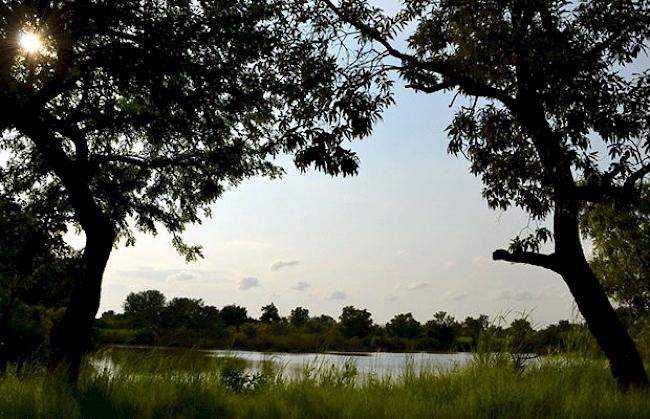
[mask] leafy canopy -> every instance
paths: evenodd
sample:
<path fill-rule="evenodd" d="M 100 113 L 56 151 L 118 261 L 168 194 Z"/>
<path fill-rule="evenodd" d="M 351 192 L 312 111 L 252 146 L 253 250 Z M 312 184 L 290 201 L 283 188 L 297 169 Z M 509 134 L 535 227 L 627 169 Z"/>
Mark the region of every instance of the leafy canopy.
<path fill-rule="evenodd" d="M 0 173 L 0 192 L 26 201 L 48 201 L 52 211 L 66 221 L 73 221 L 73 208 L 80 206 L 80 196 L 88 195 L 131 242 L 131 227 L 154 234 L 161 225 L 173 234 L 175 246 L 189 257 L 196 256 L 200 249 L 184 245 L 179 235 L 187 223 L 199 222 L 201 212 L 209 214 L 209 205 L 228 188 L 251 176 L 279 176 L 283 170 L 273 163 L 273 157 L 284 152 L 294 153 L 297 166 L 303 171 L 311 165 L 332 175 L 356 173 L 358 160 L 344 144 L 349 139 L 367 136 L 382 107 L 389 103 L 387 78 L 363 66 L 348 74 L 337 72 L 337 57 L 327 48 L 331 39 L 340 36 L 335 30 L 317 30 L 305 20 L 311 3 L 273 0 L 168 1 L 9 1 L 0 4 L 0 131 L 0 150 L 9 156 Z M 40 53 L 25 54 L 16 41 L 25 29 L 38 33 L 43 44 Z M 77 211 L 75 221 L 84 226 L 84 216 Z"/>
<path fill-rule="evenodd" d="M 396 70 L 409 88 L 426 93 L 455 89 L 464 99 L 448 129 L 450 153 L 464 155 L 471 161 L 471 172 L 483 180 L 483 195 L 490 207 L 503 210 L 516 206 L 527 212 L 533 221 L 544 221 L 559 199 L 573 202 L 630 201 L 639 200 L 639 183 L 650 171 L 650 71 L 645 64 L 641 71 L 625 70 L 632 64 L 639 64 L 650 37 L 650 1 L 486 0 L 404 0 L 402 10 L 392 17 L 360 0 L 344 0 L 337 4 L 323 0 L 330 12 L 358 32 L 361 48 L 375 47 L 377 59 L 384 59 L 386 70 Z M 540 244 L 552 236 L 548 229 L 537 226 L 529 229 L 530 235 L 514 239 L 510 246 L 514 251 L 539 250 Z M 406 48 L 400 49 L 400 37 L 408 36 Z M 584 184 L 577 185 L 575 178 L 584 178 Z"/>
<path fill-rule="evenodd" d="M 593 245 L 593 255 L 590 265 L 601 280 L 608 294 L 619 303 L 631 311 L 635 317 L 646 315 L 650 309 L 650 201 L 649 197 L 650 187 L 646 185 L 643 192 L 643 198 L 640 203 L 625 211 L 611 203 L 599 203 L 585 207 L 581 219 L 585 234 L 590 237 Z"/>

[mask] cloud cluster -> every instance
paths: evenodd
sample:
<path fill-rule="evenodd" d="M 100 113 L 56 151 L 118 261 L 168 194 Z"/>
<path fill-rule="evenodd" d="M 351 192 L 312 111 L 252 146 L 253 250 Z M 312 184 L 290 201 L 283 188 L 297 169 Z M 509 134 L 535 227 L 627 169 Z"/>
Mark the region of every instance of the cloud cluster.
<path fill-rule="evenodd" d="M 166 278 L 167 281 L 186 281 L 196 279 L 200 277 L 196 273 L 185 271 L 181 271 L 176 273 L 175 273 L 168 276 Z"/>
<path fill-rule="evenodd" d="M 206 274 L 214 274 L 215 271 L 200 270 L 168 269 L 160 269 L 147 266 L 138 267 L 123 269 L 119 269 L 109 272 L 113 275 L 118 277 L 139 279 L 149 281 L 159 281 L 163 280 L 168 281 L 184 281 L 197 279 Z"/>
<path fill-rule="evenodd" d="M 241 290 L 246 290 L 260 286 L 259 280 L 257 278 L 253 277 L 245 277 L 240 281 L 239 288 Z"/>
<path fill-rule="evenodd" d="M 291 259 L 293 260 L 278 260 L 271 264 L 270 269 L 272 271 L 277 271 L 283 268 L 288 267 L 295 266 L 299 264 L 300 262 L 299 260 L 295 260 Z"/>
<path fill-rule="evenodd" d="M 304 291 L 310 287 L 310 283 L 303 281 L 298 281 L 292 288 L 292 289 L 300 291 Z"/>
<path fill-rule="evenodd" d="M 430 284 L 426 282 L 422 281 L 416 281 L 418 282 L 413 282 L 407 285 L 407 289 L 412 290 L 414 290 L 426 288 L 430 286 Z"/>
<path fill-rule="evenodd" d="M 336 290 L 327 298 L 330 300 L 344 300 L 348 298 L 347 294 L 344 291 L 340 290 Z"/>

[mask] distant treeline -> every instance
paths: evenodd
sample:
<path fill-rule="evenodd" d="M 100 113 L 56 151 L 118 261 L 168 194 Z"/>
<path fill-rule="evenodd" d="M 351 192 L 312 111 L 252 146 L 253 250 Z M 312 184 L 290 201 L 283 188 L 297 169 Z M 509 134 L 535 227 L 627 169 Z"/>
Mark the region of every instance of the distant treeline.
<path fill-rule="evenodd" d="M 480 349 L 480 342 L 489 342 L 490 350 L 533 353 L 544 353 L 567 350 L 575 335 L 584 335 L 584 325 L 571 323 L 565 320 L 537 331 L 526 318 L 515 319 L 508 327 L 495 324 L 485 315 L 458 321 L 443 311 L 436 312 L 431 320 L 421 324 L 409 313 L 397 314 L 384 326 L 373 323 L 371 312 L 351 306 L 345 306 L 337 320 L 327 315 L 312 316 L 307 308 L 299 307 L 292 309 L 288 317 L 282 317 L 273 303 L 264 306 L 259 320 L 249 317 L 246 308 L 234 304 L 218 308 L 205 304 L 201 299 L 173 298 L 169 302 L 161 292 L 153 290 L 129 294 L 124 304 L 124 314 L 106 311 L 96 323 L 96 339 L 99 344 L 127 344 L 274 351 L 314 352 L 327 351 L 469 351 Z"/>

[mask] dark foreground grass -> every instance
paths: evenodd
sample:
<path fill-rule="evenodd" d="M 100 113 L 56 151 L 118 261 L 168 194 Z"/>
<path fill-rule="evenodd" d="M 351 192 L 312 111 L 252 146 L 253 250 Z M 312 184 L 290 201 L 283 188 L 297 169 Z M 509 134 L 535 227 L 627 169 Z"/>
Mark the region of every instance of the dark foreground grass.
<path fill-rule="evenodd" d="M 286 380 L 268 370 L 246 374 L 238 362 L 221 360 L 193 371 L 170 364 L 166 370 L 161 370 L 155 360 L 146 358 L 138 362 L 156 364 L 151 369 L 140 366 L 129 371 L 127 365 L 116 374 L 85 372 L 77 388 L 68 387 L 61 379 L 34 371 L 19 378 L 11 374 L 0 380 L 0 417 L 7 418 L 353 418 L 581 418 L 650 418 L 650 398 L 648 393 L 632 391 L 622 395 L 602 362 L 558 361 L 545 361 L 518 372 L 505 358 L 493 360 L 482 359 L 467 367 L 448 373 L 406 371 L 399 377 L 392 378 L 354 377 L 354 369 L 335 369 L 323 367 L 315 371 L 307 369 L 303 377 L 295 380 Z"/>

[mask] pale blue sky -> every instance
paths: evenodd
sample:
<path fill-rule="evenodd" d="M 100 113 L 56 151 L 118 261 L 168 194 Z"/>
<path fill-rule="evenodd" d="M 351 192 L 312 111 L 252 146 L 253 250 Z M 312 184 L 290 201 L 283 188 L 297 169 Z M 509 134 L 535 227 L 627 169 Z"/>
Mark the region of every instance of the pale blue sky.
<path fill-rule="evenodd" d="M 168 236 L 138 237 L 136 247 L 116 250 L 107 266 L 101 310 L 119 310 L 128 292 L 157 288 L 170 298 L 184 296 L 199 298 L 218 307 L 235 302 L 248 308 L 250 314 L 258 317 L 261 306 L 273 301 L 284 316 L 295 306 L 305 306 L 313 314 L 325 313 L 337 317 L 345 304 L 368 309 L 377 323 L 384 323 L 397 313 L 412 312 L 419 321 L 428 321 L 437 310 L 445 310 L 459 319 L 484 313 L 494 316 L 511 311 L 532 312 L 532 320 L 541 325 L 572 317 L 572 301 L 561 278 L 543 269 L 490 261 L 492 250 L 503 247 L 527 225 L 526 217 L 515 211 L 500 213 L 489 210 L 480 195 L 481 183 L 468 172 L 468 162 L 446 154 L 447 139 L 444 130 L 452 118 L 451 95 L 419 95 L 398 86 L 397 105 L 389 110 L 370 138 L 353 145 L 361 160 L 360 175 L 350 178 L 332 178 L 317 172 L 298 173 L 285 158 L 286 176 L 279 180 L 253 179 L 226 193 L 213 207 L 213 218 L 188 230 L 187 240 L 204 245 L 205 259 L 188 265 L 173 250 Z"/>
<path fill-rule="evenodd" d="M 285 157 L 286 176 L 280 180 L 252 179 L 226 194 L 214 205 L 213 218 L 189 230 L 187 239 L 204 245 L 206 259 L 187 265 L 173 250 L 168 236 L 139 238 L 137 247 L 115 251 L 107 271 L 101 310 L 119 310 L 127 293 L 153 288 L 163 291 L 169 297 L 190 296 L 220 307 L 233 302 L 247 307 L 251 316 L 259 316 L 261 306 L 274 301 L 283 316 L 296 306 L 308 307 L 313 315 L 324 313 L 337 317 L 345 304 L 369 309 L 377 323 L 386 323 L 393 315 L 411 311 L 420 322 L 430 319 L 435 312 L 443 309 L 459 319 L 484 313 L 494 318 L 505 313 L 529 313 L 534 323 L 539 326 L 576 316 L 573 301 L 560 277 L 544 269 L 491 261 L 491 251 L 503 247 L 527 225 L 527 218 L 517 210 L 502 213 L 489 210 L 480 195 L 481 183 L 468 172 L 469 162 L 446 155 L 447 140 L 444 130 L 453 117 L 452 94 L 418 95 L 397 85 L 396 90 L 397 105 L 385 113 L 383 122 L 377 125 L 372 137 L 353 145 L 362 162 L 359 176 L 351 178 L 333 178 L 313 171 L 301 176 Z M 645 70 L 650 64 L 646 54 L 622 72 L 628 74 Z M 392 14 L 399 6 L 399 1 L 379 0 L 374 2 Z"/>
<path fill-rule="evenodd" d="M 416 318 L 424 322 L 441 309 L 460 319 L 484 313 L 494 317 L 507 313 L 528 313 L 537 326 L 574 316 L 573 302 L 560 277 L 540 268 L 491 262 L 491 251 L 505 246 L 528 225 L 526 216 L 515 210 L 505 213 L 490 211 L 481 197 L 481 182 L 468 173 L 468 162 L 447 155 L 445 128 L 453 117 L 452 94 L 420 95 L 396 85 L 397 105 L 388 110 L 370 138 L 352 145 L 361 159 L 360 175 L 352 178 L 332 178 L 317 172 L 298 173 L 286 156 L 280 159 L 288 172 L 282 180 L 252 179 L 225 194 L 213 207 L 213 218 L 188 230 L 187 241 L 204 245 L 205 259 L 189 264 L 176 254 L 167 235 L 155 237 L 137 235 L 137 246 L 114 251 L 106 272 L 100 311 L 120 310 L 127 293 L 159 288 L 168 297 L 198 297 L 217 307 L 233 303 L 247 307 L 251 316 L 259 316 L 261 306 L 273 301 L 284 316 L 295 306 L 307 307 L 313 315 L 324 313 L 337 317 L 345 304 L 369 309 L 378 323 L 384 323 L 397 313 L 412 312 Z M 622 73 L 645 70 L 649 62 L 647 55 Z M 393 13 L 399 1 L 374 1 Z M 83 245 L 79 237 L 70 237 L 71 244 Z M 0 153 L 0 163 L 8 154 Z"/>

